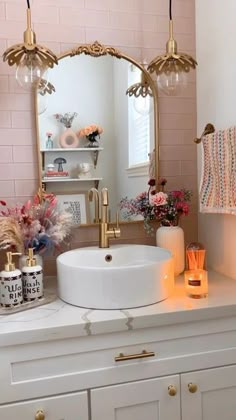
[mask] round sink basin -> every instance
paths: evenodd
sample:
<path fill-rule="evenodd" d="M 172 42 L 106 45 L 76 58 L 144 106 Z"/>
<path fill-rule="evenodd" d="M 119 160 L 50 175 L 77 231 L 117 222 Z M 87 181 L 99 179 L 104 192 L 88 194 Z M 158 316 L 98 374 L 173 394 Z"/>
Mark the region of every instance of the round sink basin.
<path fill-rule="evenodd" d="M 153 246 L 137 245 L 118 245 L 106 249 L 91 247 L 77 249 L 66 252 L 60 255 L 57 259 L 58 289 L 59 297 L 66 302 L 73 305 L 91 309 L 125 309 L 145 306 L 156 303 L 165 299 L 169 296 L 173 287 L 174 281 L 173 259 L 172 255 L 168 250 Z"/>

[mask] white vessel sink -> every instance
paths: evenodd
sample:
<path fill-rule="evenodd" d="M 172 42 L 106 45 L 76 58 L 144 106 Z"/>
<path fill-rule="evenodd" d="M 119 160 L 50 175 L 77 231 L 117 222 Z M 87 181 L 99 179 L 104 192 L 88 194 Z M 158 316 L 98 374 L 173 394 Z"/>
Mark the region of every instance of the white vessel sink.
<path fill-rule="evenodd" d="M 107 249 L 103 249 L 95 247 L 82 248 L 66 252 L 57 258 L 57 265 L 59 297 L 64 301 L 73 305 L 93 309 L 126 309 L 144 306 L 156 303 L 165 299 L 170 295 L 174 282 L 173 259 L 171 253 L 167 250 L 153 246 L 137 245 L 117 245 Z"/>

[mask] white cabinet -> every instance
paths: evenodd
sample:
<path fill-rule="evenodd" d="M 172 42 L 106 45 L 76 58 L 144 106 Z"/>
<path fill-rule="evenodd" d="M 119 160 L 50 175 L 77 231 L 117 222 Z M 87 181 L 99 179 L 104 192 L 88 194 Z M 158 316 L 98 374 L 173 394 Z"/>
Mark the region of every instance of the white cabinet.
<path fill-rule="evenodd" d="M 63 331 L 62 337 L 55 326 L 41 331 L 30 327 L 23 339 L 21 331 L 14 334 L 5 334 L 4 341 L 0 347 L 0 384 L 4 384 L 0 389 L 0 420 L 43 420 L 35 414 L 41 410 L 44 414 L 44 420 L 86 420 L 97 420 L 236 420 L 236 315 L 185 322 L 168 325 L 151 326 L 144 317 L 142 328 L 135 328 L 135 319 L 123 319 L 128 330 L 104 332 L 102 328 L 95 331 L 96 325 L 88 317 L 88 311 L 83 312 L 83 333 L 74 320 L 73 328 Z M 154 356 L 146 358 L 141 357 L 144 350 Z M 63 317 L 63 312 L 57 311 L 53 316 L 53 323 L 56 316 Z M 192 310 L 191 305 L 188 309 L 188 317 L 191 317 Z M 77 308 L 70 311 L 70 316 L 78 312 Z M 126 357 L 118 361 L 121 353 Z M 43 324 L 47 326 L 49 316 Z M 7 318 L 7 332 L 10 324 Z M 0 340 L 2 325 L 0 321 Z"/>
<path fill-rule="evenodd" d="M 15 419 L 24 420 L 88 420 L 88 409 L 87 392 L 82 392 L 69 395 L 60 396 L 34 400 L 27 402 L 23 402 L 0 406 L 0 420 L 11 420 Z"/>
<path fill-rule="evenodd" d="M 91 393 L 91 406 L 92 420 L 173 420 L 181 420 L 180 408 L 179 381 L 179 375 L 125 384 L 92 390 Z"/>
<path fill-rule="evenodd" d="M 235 420 L 236 416 L 236 365 L 194 372 L 181 375 L 182 414 L 182 420 Z M 189 384 L 197 385 L 197 389 L 193 387 L 193 394 L 189 390 Z"/>
<path fill-rule="evenodd" d="M 236 408 L 236 365 L 232 366 L 193 372 L 185 374 L 153 379 L 92 390 L 91 393 L 91 406 L 92 420 L 163 420 L 223 420 L 235 420 Z"/>

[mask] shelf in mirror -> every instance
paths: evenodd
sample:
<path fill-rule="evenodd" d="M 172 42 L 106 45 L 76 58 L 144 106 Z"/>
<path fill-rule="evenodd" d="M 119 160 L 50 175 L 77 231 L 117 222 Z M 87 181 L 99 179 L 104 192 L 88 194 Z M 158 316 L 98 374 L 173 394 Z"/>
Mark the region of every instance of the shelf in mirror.
<path fill-rule="evenodd" d="M 41 180 L 44 182 L 81 182 L 96 181 L 100 181 L 104 178 L 84 178 L 86 177 L 82 178 L 83 177 L 76 179 L 78 178 L 70 178 L 66 177 L 62 178 L 58 177 L 53 178 L 47 177 L 45 177 Z"/>
<path fill-rule="evenodd" d="M 79 148 L 54 148 L 50 149 L 44 148 L 39 150 L 42 154 L 42 158 L 43 168 L 45 165 L 45 154 L 48 153 L 53 153 L 76 152 L 88 152 L 92 153 L 92 158 L 94 169 L 96 169 L 98 158 L 99 152 L 105 149 L 102 147 L 98 147 L 94 148 L 90 147 L 83 147 Z"/>
<path fill-rule="evenodd" d="M 42 177 L 42 183 L 47 184 L 45 183 L 50 183 L 73 182 L 93 182 L 96 189 L 97 187 L 98 189 L 99 182 L 103 180 L 103 178 L 99 178 L 93 177 L 89 178 L 83 177 L 85 178 L 72 178 L 66 177 L 62 178 L 58 177 L 52 178 L 48 177 L 44 177 L 43 179 Z"/>
<path fill-rule="evenodd" d="M 41 152 L 50 152 L 48 153 L 57 152 L 73 152 L 75 151 L 80 152 L 86 152 L 84 151 L 94 152 L 101 151 L 105 148 L 100 147 L 96 148 L 82 147 L 84 148 L 60 148 L 44 149 L 40 149 Z"/>

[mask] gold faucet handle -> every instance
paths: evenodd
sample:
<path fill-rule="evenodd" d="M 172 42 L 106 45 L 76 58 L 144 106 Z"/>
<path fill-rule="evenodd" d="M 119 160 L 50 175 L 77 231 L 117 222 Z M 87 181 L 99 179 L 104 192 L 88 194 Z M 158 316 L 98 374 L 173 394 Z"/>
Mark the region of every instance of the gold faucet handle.
<path fill-rule="evenodd" d="M 109 204 L 108 199 L 108 189 L 106 188 L 102 188 L 101 193 L 101 205 L 106 206 L 110 205 Z"/>
<path fill-rule="evenodd" d="M 119 213 L 117 210 L 116 215 L 116 225 L 114 228 L 113 226 L 114 238 L 118 238 L 122 235 L 121 234 L 119 223 Z"/>
<path fill-rule="evenodd" d="M 119 222 L 119 212 L 117 209 L 116 216 L 116 229 L 119 230 L 120 229 Z"/>

